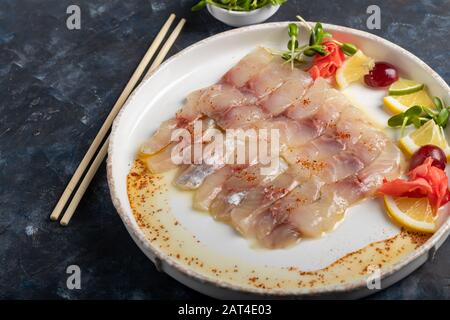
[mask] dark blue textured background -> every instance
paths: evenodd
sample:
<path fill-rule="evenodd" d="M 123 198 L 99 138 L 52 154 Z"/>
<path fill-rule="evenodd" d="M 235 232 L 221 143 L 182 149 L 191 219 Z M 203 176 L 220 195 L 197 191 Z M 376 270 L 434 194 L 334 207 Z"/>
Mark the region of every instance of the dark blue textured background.
<path fill-rule="evenodd" d="M 0 5 L 0 298 L 112 299 L 201 298 L 202 296 L 156 270 L 128 235 L 110 200 L 104 166 L 99 170 L 69 227 L 64 228 L 48 220 L 48 216 L 82 157 L 138 63 L 169 13 L 173 12 L 189 21 L 170 55 L 200 40 L 229 28 L 213 19 L 206 11 L 193 14 L 188 10 L 195 0 L 172 1 L 152 0 L 95 0 L 91 1 L 61 0 L 1 0 Z M 270 21 L 292 20 L 297 13 L 309 20 L 327 22 L 366 30 L 366 7 L 377 3 L 382 9 L 382 29 L 374 32 L 414 53 L 432 67 L 448 82 L 450 78 L 449 58 L 450 0 L 339 1 L 323 0 L 289 0 Z M 379 299 L 450 298 L 450 241 L 446 241 L 435 258 L 403 281 L 370 297 Z M 82 27 L 78 32 L 66 29 L 66 7 L 75 3 L 81 7 Z M 66 290 L 66 266 L 78 264 L 82 270 L 82 290 Z"/>

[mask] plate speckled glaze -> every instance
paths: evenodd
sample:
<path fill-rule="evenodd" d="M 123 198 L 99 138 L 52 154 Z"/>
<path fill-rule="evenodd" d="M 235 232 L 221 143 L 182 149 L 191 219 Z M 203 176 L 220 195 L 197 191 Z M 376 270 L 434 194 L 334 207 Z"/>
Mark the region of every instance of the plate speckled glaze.
<path fill-rule="evenodd" d="M 233 65 L 256 46 L 283 49 L 287 41 L 286 22 L 257 25 L 228 31 L 206 39 L 191 46 L 172 57 L 146 78 L 134 92 L 115 120 L 111 135 L 107 167 L 108 181 L 113 202 L 129 233 L 141 249 L 160 269 L 186 285 L 205 294 L 219 298 L 358 298 L 375 292 L 367 284 L 376 272 L 381 272 L 381 288 L 385 288 L 406 276 L 425 262 L 446 239 L 450 231 L 450 221 L 445 222 L 438 231 L 430 237 L 402 231 L 388 219 L 379 199 L 369 199 L 349 209 L 345 218 L 335 230 L 318 239 L 308 239 L 286 249 L 270 250 L 259 248 L 234 232 L 231 227 L 216 221 L 207 214 L 193 211 L 191 193 L 177 191 L 171 185 L 172 172 L 162 176 L 151 176 L 135 158 L 140 144 L 157 129 L 160 123 L 173 115 L 189 92 L 214 83 Z M 365 32 L 324 23 L 324 28 L 333 33 L 337 39 L 354 43 L 375 60 L 391 62 L 399 68 L 402 76 L 425 83 L 430 93 L 449 100 L 450 88 L 434 71 L 418 58 L 393 43 Z M 386 90 L 371 90 L 360 84 L 353 84 L 343 92 L 379 126 L 384 127 L 389 114 L 382 106 L 382 97 L 386 95 Z M 396 132 L 387 131 L 394 139 Z"/>

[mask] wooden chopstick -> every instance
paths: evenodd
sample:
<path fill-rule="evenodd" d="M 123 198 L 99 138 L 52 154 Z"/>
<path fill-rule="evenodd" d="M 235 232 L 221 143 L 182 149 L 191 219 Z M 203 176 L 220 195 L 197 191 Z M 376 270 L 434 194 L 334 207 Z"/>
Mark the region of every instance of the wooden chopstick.
<path fill-rule="evenodd" d="M 60 225 L 67 226 L 84 194 L 89 185 L 98 169 L 100 165 L 103 161 L 107 153 L 108 149 L 109 140 L 109 136 L 108 136 L 101 148 L 99 152 L 95 158 L 86 174 L 79 186 L 60 222 Z"/>
<path fill-rule="evenodd" d="M 183 17 L 177 25 L 174 30 L 168 38 L 166 42 L 155 59 L 147 72 L 146 76 L 148 75 L 162 63 L 175 41 L 179 35 L 186 21 Z"/>
<path fill-rule="evenodd" d="M 94 160 L 85 176 L 79 186 L 76 192 L 62 218 L 60 222 L 60 225 L 67 226 L 84 194 L 86 190 L 96 173 L 100 165 L 103 161 L 106 156 L 108 148 L 109 140 L 109 136 L 108 136 Z M 147 75 L 161 64 L 164 59 L 172 46 L 179 35 L 185 23 L 185 19 L 181 19 L 169 37 L 152 64 L 149 69 Z"/>
<path fill-rule="evenodd" d="M 111 127 L 113 121 L 128 97 L 134 88 L 159 47 L 170 28 L 176 16 L 172 13 L 164 24 L 131 77 L 112 109 L 85 155 L 73 175 L 50 216 L 50 220 L 57 220 L 82 176 L 106 135 Z"/>

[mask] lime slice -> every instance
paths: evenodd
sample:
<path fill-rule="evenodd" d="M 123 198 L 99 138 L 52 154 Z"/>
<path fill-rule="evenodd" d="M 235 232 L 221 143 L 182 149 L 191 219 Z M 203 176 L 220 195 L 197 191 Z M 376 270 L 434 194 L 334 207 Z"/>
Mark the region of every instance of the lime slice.
<path fill-rule="evenodd" d="M 424 88 L 424 84 L 419 83 L 412 80 L 404 79 L 400 78 L 400 79 L 393 83 L 389 88 L 389 95 L 394 96 L 398 96 L 410 94 L 417 92 L 423 89 Z"/>

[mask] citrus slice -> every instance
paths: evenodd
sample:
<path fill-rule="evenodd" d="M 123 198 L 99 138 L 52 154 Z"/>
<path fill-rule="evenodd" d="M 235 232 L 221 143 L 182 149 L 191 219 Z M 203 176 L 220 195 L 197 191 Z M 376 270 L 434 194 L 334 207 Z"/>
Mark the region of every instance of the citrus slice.
<path fill-rule="evenodd" d="M 419 83 L 412 80 L 411 80 L 400 78 L 400 79 L 393 83 L 389 88 L 389 95 L 394 96 L 400 96 L 414 93 L 419 91 L 423 89 L 424 88 L 424 84 Z"/>
<path fill-rule="evenodd" d="M 435 217 L 431 206 L 427 198 L 419 198 L 397 197 L 384 196 L 384 201 L 387 212 L 392 219 L 400 225 L 412 230 L 429 233 L 433 233 L 436 229 Z"/>
<path fill-rule="evenodd" d="M 434 104 L 432 100 L 424 89 L 410 94 L 395 96 L 386 96 L 384 99 L 384 104 L 388 110 L 395 114 L 403 112 L 409 108 L 415 105 L 425 106 L 429 108 L 434 109 Z"/>
<path fill-rule="evenodd" d="M 337 70 L 336 75 L 336 81 L 340 89 L 347 87 L 351 83 L 360 80 L 364 75 L 368 74 L 370 70 L 374 67 L 375 63 L 373 59 L 367 56 L 359 49 L 354 55 L 347 59 L 341 67 Z"/>
<path fill-rule="evenodd" d="M 400 139 L 399 143 L 403 150 L 410 156 L 420 148 L 421 146 L 429 144 L 435 145 L 442 149 L 449 160 L 450 158 L 450 148 L 446 140 L 444 132 L 442 127 L 438 126 L 433 120 L 430 120 L 423 125 L 423 126 L 406 136 Z"/>

